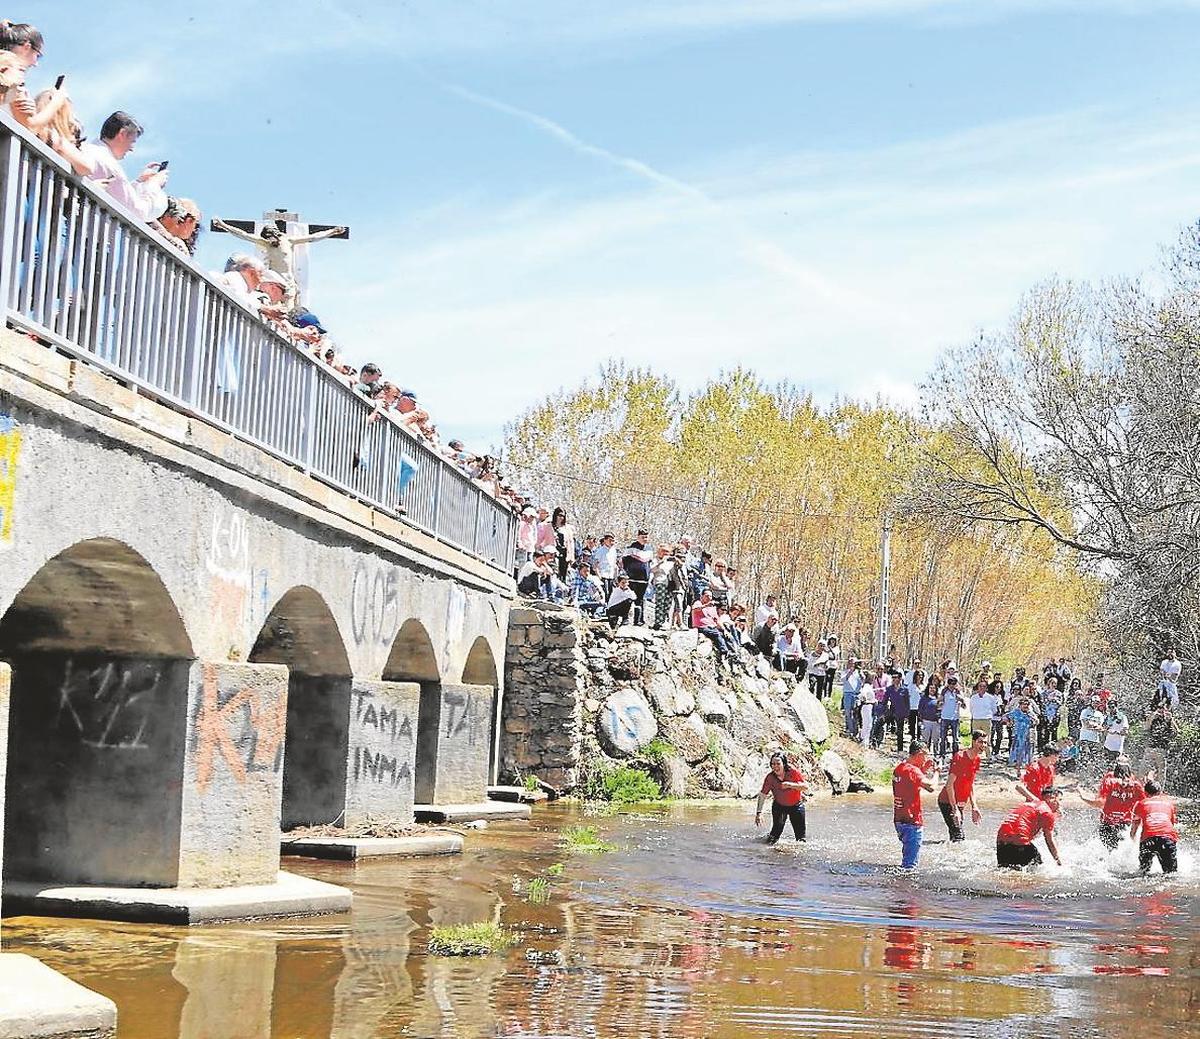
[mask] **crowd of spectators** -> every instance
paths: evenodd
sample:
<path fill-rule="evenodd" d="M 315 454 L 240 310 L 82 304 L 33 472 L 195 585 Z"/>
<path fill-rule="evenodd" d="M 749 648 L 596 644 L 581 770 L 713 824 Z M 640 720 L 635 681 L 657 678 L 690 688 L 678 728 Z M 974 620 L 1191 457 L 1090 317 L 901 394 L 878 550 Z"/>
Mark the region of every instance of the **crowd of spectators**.
<path fill-rule="evenodd" d="M 96 141 L 88 140 L 73 107 L 65 77 L 33 96 L 27 83 L 43 56 L 44 35 L 32 25 L 4 20 L 0 22 L 0 109 L 60 155 L 80 178 L 94 183 L 166 242 L 189 258 L 195 254 L 202 223 L 201 207 L 192 199 L 170 195 L 167 189 L 172 172 L 165 161 L 148 163 L 132 179 L 122 166 L 141 138 L 144 129 L 134 117 L 120 110 L 105 118 Z M 359 368 L 349 362 L 317 316 L 299 303 L 299 294 L 284 265 L 268 263 L 273 254 L 302 243 L 341 232 L 342 228 L 291 239 L 269 225 L 256 234 L 243 233 L 220 221 L 214 222 L 220 230 L 233 232 L 261 247 L 263 256 L 237 251 L 213 277 L 229 295 L 253 312 L 293 346 L 324 366 L 374 405 L 368 421 L 387 417 L 447 460 L 500 501 L 517 511 L 527 502 L 500 477 L 496 458 L 468 451 L 458 439 L 443 441 L 439 430 L 413 390 L 385 377 L 378 364 L 368 363 Z"/>

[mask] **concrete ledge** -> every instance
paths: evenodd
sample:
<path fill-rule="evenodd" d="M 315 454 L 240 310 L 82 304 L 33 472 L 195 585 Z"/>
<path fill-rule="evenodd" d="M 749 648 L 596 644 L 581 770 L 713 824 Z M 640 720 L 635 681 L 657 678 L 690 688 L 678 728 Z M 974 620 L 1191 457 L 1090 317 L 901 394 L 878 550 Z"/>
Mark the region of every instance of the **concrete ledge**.
<path fill-rule="evenodd" d="M 528 820 L 531 816 L 531 809 L 528 805 L 490 801 L 470 804 L 413 805 L 414 815 L 418 822 L 441 823 L 506 820 Z"/>
<path fill-rule="evenodd" d="M 488 798 L 493 801 L 516 803 L 526 803 L 533 804 L 548 801 L 548 794 L 540 789 L 529 789 L 519 786 L 489 786 L 486 791 Z"/>
<path fill-rule="evenodd" d="M 23 954 L 0 953 L 0 1039 L 109 1039 L 115 1034 L 117 1011 L 112 1001 L 88 990 L 58 973 L 34 958 Z"/>
<path fill-rule="evenodd" d="M 406 857 L 436 856 L 462 853 L 464 839 L 459 833 L 420 834 L 393 838 L 362 838 L 314 837 L 282 839 L 280 854 L 313 858 L 352 861 L 364 858 L 389 856 Z"/>
<path fill-rule="evenodd" d="M 124 888 L 93 886 L 55 888 L 20 882 L 8 884 L 3 892 L 7 913 L 188 925 L 224 921 L 333 914 L 349 911 L 352 899 L 351 892 L 344 888 L 281 871 L 275 884 L 238 886 L 222 888 Z"/>

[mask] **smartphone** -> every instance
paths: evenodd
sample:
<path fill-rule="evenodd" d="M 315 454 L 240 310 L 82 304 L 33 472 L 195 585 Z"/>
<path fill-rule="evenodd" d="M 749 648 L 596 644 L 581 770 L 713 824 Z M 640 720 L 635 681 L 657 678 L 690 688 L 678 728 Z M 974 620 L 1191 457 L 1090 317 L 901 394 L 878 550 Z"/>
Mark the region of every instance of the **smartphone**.
<path fill-rule="evenodd" d="M 54 85 L 54 89 L 57 90 L 61 89 L 65 80 L 65 74 L 63 75 L 59 75 Z"/>
<path fill-rule="evenodd" d="M 159 172 L 165 171 L 169 165 L 169 160 L 166 160 L 159 163 L 158 166 Z"/>

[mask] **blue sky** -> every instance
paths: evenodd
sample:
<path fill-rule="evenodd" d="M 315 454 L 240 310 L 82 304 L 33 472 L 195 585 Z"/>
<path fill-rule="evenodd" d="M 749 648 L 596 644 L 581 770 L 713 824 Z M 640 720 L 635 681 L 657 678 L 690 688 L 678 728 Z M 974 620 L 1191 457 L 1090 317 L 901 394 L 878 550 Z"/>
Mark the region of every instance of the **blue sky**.
<path fill-rule="evenodd" d="M 92 134 L 113 106 L 133 112 L 148 128 L 130 164 L 169 157 L 172 192 L 197 198 L 207 216 L 250 217 L 284 204 L 315 221 L 350 224 L 354 237 L 314 249 L 312 306 L 358 364 L 373 359 L 427 403 L 443 430 L 484 448 L 512 416 L 557 387 L 576 384 L 611 356 L 651 365 L 690 387 L 737 364 L 809 387 L 820 399 L 881 394 L 904 404 L 940 350 L 1004 321 L 1022 292 L 1050 274 L 1090 280 L 1147 271 L 1180 226 L 1196 218 L 1200 156 L 1200 0 L 527 0 L 204 3 L 161 5 L 43 1 L 9 17 L 33 19 L 47 35 L 46 55 L 32 82 L 40 87 L 62 71 Z M 224 260 L 230 239 L 207 234 L 200 256 L 211 267 Z"/>

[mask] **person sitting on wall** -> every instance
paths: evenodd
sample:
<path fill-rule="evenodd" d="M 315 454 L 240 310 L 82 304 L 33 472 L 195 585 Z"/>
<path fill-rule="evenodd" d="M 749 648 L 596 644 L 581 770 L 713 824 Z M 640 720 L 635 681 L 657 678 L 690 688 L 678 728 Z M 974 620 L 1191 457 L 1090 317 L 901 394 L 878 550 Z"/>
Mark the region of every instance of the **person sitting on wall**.
<path fill-rule="evenodd" d="M 572 577 L 571 588 L 571 602 L 580 612 L 596 618 L 606 607 L 603 590 L 599 578 L 592 574 L 590 562 L 586 560 L 580 560 Z"/>
<path fill-rule="evenodd" d="M 524 564 L 518 574 L 517 581 L 517 590 L 519 594 L 528 598 L 539 599 L 550 599 L 549 581 L 550 569 L 546 562 L 546 555 L 544 550 L 538 549 L 532 555 L 530 561 Z"/>
<path fill-rule="evenodd" d="M 638 596 L 631 587 L 627 574 L 621 573 L 617 578 L 608 599 L 607 608 L 607 619 L 614 630 L 622 624 L 632 623 L 631 612 Z"/>

